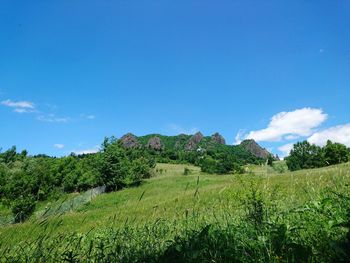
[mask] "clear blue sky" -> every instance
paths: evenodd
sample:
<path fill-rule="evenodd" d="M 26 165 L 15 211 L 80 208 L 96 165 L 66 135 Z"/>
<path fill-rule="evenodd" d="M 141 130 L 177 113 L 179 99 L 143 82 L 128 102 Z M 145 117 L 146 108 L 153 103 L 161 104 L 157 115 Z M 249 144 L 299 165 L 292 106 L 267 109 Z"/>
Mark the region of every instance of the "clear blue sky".
<path fill-rule="evenodd" d="M 298 140 L 308 138 L 318 132 L 314 141 L 320 143 L 318 135 L 331 136 L 350 144 L 348 133 L 350 120 L 350 1 L 340 0 L 240 1 L 177 0 L 141 1 L 73 1 L 69 0 L 51 1 L 26 1 L 6 0 L 0 2 L 0 147 L 7 148 L 13 145 L 28 149 L 31 154 L 42 153 L 60 155 L 75 151 L 87 151 L 95 149 L 106 136 L 120 136 L 127 132 L 142 135 L 150 133 L 174 134 L 199 130 L 208 136 L 218 130 L 230 144 L 245 138 L 256 138 L 264 146 L 276 153 L 283 154 L 278 148 Z M 272 116 L 282 120 L 280 125 L 270 124 Z M 301 124 L 287 118 L 298 118 L 301 114 Z M 292 125 L 306 128 L 300 132 L 296 127 L 284 127 Z"/>

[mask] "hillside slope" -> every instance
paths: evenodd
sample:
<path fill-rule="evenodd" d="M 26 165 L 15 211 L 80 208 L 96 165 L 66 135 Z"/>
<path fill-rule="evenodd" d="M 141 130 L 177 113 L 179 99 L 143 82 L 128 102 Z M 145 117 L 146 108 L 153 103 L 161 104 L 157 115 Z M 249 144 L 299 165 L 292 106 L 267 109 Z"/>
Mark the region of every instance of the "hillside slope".
<path fill-rule="evenodd" d="M 53 224 L 59 222 L 59 226 L 55 228 L 55 232 L 62 232 L 71 231 L 86 232 L 94 228 L 101 228 L 109 226 L 112 218 L 114 226 L 120 226 L 127 222 L 134 225 L 145 224 L 159 219 L 174 220 L 182 218 L 187 213 L 199 213 L 210 214 L 224 211 L 237 211 L 241 201 L 248 195 L 253 186 L 258 188 L 264 195 L 269 196 L 277 194 L 274 198 L 280 207 L 291 209 L 311 200 L 320 195 L 323 191 L 331 186 L 335 189 L 350 184 L 350 164 L 345 164 L 319 169 L 289 172 L 281 174 L 266 166 L 250 166 L 250 174 L 240 175 L 209 175 L 200 172 L 199 168 L 193 166 L 172 164 L 158 164 L 155 177 L 147 180 L 139 187 L 119 191 L 98 196 L 86 205 L 72 212 L 48 220 Z M 39 234 L 41 228 L 32 220 L 28 222 L 8 227 L 0 228 L 0 235 L 14 241 L 35 237 L 35 233 Z M 189 167 L 191 174 L 187 176 L 183 176 L 184 167 Z M 255 170 L 259 176 L 253 174 Z"/>

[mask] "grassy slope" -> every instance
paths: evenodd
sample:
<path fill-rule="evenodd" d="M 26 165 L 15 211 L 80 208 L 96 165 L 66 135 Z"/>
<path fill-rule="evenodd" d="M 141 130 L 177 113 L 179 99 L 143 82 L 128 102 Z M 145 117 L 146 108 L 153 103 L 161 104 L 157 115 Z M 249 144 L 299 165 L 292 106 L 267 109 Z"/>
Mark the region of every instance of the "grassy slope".
<path fill-rule="evenodd" d="M 86 232 L 94 228 L 100 228 L 112 226 L 119 226 L 125 223 L 139 225 L 162 218 L 170 220 L 184 218 L 186 213 L 199 213 L 214 217 L 218 211 L 230 211 L 234 213 L 239 213 L 238 208 L 242 198 L 248 195 L 251 188 L 255 186 L 268 196 L 267 203 L 270 199 L 278 200 L 278 205 L 282 208 L 288 209 L 317 198 L 325 188 L 335 189 L 350 184 L 350 163 L 326 168 L 279 174 L 270 168 L 262 167 L 249 167 L 250 171 L 255 173 L 240 175 L 212 175 L 202 174 L 197 167 L 184 165 L 159 164 L 157 170 L 163 169 L 163 173 L 158 172 L 154 178 L 147 180 L 139 187 L 101 195 L 77 211 L 71 212 L 60 217 L 51 219 L 52 222 L 60 222 L 60 226 L 55 228 L 55 232 Z M 35 238 L 42 230 L 38 224 L 32 222 L 0 228 L 0 241 L 15 242 L 25 239 Z M 191 175 L 187 176 L 182 175 L 184 167 L 189 167 L 192 171 Z"/>

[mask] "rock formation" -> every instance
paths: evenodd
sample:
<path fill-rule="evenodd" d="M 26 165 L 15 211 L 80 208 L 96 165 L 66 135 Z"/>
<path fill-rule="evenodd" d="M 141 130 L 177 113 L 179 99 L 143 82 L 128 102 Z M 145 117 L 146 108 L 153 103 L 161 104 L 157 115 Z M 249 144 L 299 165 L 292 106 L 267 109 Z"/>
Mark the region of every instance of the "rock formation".
<path fill-rule="evenodd" d="M 224 140 L 223 136 L 218 133 L 216 133 L 212 135 L 211 138 L 212 141 L 217 143 L 220 144 L 225 145 L 226 143 L 225 138 Z"/>
<path fill-rule="evenodd" d="M 245 148 L 246 150 L 250 152 L 257 157 L 264 159 L 266 159 L 272 154 L 264 148 L 263 148 L 257 143 L 253 140 L 252 139 L 248 139 L 243 141 L 242 140 L 241 146 Z"/>
<path fill-rule="evenodd" d="M 196 134 L 191 137 L 189 141 L 185 147 L 186 150 L 196 150 L 198 145 L 200 142 L 204 137 L 201 132 L 197 132 Z"/>
<path fill-rule="evenodd" d="M 160 138 L 156 136 L 151 138 L 150 138 L 146 146 L 151 149 L 158 150 L 158 151 L 163 149 L 164 147 Z"/>
<path fill-rule="evenodd" d="M 120 138 L 120 140 L 123 146 L 124 147 L 128 149 L 134 148 L 138 148 L 142 146 L 141 145 L 136 136 L 130 133 L 127 134 Z"/>

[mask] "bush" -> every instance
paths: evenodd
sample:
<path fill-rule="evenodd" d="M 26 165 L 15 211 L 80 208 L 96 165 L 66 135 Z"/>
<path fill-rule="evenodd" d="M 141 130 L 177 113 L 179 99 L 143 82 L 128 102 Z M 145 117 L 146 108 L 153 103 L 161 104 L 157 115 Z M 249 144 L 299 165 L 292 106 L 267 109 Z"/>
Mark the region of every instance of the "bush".
<path fill-rule="evenodd" d="M 191 174 L 191 170 L 189 168 L 185 167 L 184 170 L 183 175 L 185 175 L 186 176 Z"/>
<path fill-rule="evenodd" d="M 34 198 L 29 196 L 30 197 L 21 197 L 12 203 L 12 215 L 13 213 L 15 223 L 18 223 L 23 222 L 29 218 L 33 213 L 35 209 L 35 202 Z"/>

